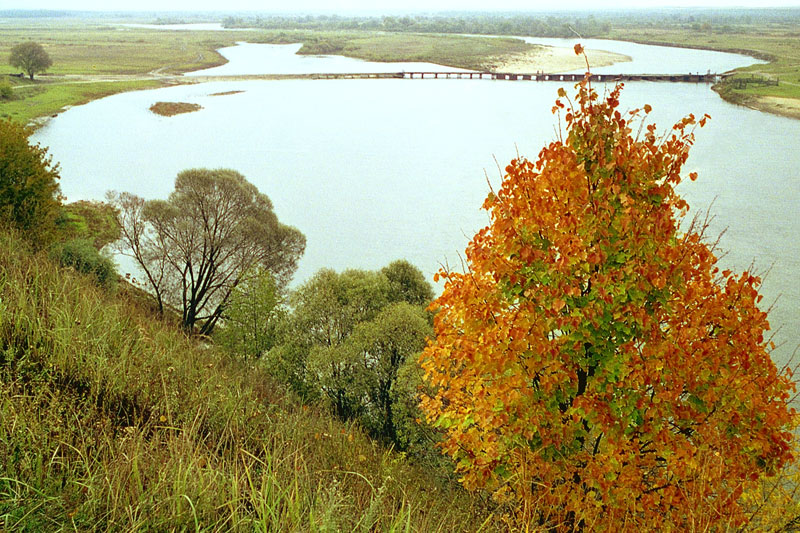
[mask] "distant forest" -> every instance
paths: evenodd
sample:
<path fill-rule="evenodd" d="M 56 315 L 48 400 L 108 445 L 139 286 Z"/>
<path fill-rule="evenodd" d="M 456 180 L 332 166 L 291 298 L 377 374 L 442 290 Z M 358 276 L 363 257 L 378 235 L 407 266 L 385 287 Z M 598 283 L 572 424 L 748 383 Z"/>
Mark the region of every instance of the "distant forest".
<path fill-rule="evenodd" d="M 230 28 L 243 27 L 282 30 L 354 30 L 423 33 L 441 33 L 559 37 L 598 37 L 607 34 L 611 29 L 610 22 L 600 19 L 593 15 L 579 17 L 563 18 L 554 16 L 520 15 L 508 16 L 489 14 L 476 14 L 461 16 L 423 16 L 419 15 L 371 17 L 344 17 L 333 15 L 233 17 L 228 17 L 223 20 L 223 25 Z"/>
<path fill-rule="evenodd" d="M 473 13 L 438 15 L 415 15 L 370 17 L 327 15 L 286 15 L 230 16 L 223 19 L 223 26 L 230 28 L 257 28 L 277 30 L 359 30 L 420 33 L 444 33 L 554 37 L 607 37 L 612 30 L 632 26 L 640 27 L 679 28 L 718 33 L 734 33 L 757 24 L 783 28 L 800 25 L 800 8 L 787 9 L 666 9 L 631 12 L 623 11 L 584 13 L 521 13 L 501 14 Z"/>

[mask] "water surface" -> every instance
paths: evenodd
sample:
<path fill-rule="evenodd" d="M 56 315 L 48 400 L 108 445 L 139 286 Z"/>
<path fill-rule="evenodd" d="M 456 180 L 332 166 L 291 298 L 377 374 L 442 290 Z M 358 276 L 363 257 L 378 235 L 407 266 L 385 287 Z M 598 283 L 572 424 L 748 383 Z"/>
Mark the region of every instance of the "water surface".
<path fill-rule="evenodd" d="M 281 45 L 275 44 L 239 43 L 237 46 L 222 48 L 217 51 L 229 62 L 220 66 L 187 73 L 186 76 L 196 76 L 276 74 L 341 73 L 380 73 L 410 71 L 424 71 L 431 72 L 456 71 L 469 72 L 468 70 L 422 62 L 371 62 L 342 56 L 322 55 L 297 55 L 303 43 Z"/>
<path fill-rule="evenodd" d="M 501 168 L 518 153 L 534 159 L 542 147 L 556 137 L 557 119 L 549 112 L 559 84 L 551 83 L 465 80 L 283 80 L 211 83 L 120 94 L 68 110 L 36 133 L 34 140 L 49 146 L 54 159 L 61 162 L 62 188 L 69 200 L 101 199 L 108 189 L 134 192 L 147 198 L 165 198 L 172 189 L 177 172 L 191 167 L 236 168 L 272 199 L 280 220 L 300 228 L 309 240 L 294 283 L 305 281 L 321 267 L 377 269 L 398 258 L 408 258 L 429 277 L 444 263 L 459 268 L 466 242 L 489 220 L 479 208 L 490 186 L 499 186 Z M 800 204 L 799 150 L 800 123 L 727 104 L 704 84 L 628 83 L 623 93 L 622 108 L 653 106 L 652 118 L 664 129 L 688 113 L 709 113 L 713 119 L 700 131 L 685 170 L 699 172 L 699 180 L 679 187 L 697 213 L 712 207 L 711 236 L 727 230 L 720 244 L 728 253 L 721 261 L 724 266 L 742 271 L 754 263 L 758 271 L 770 270 L 764 289 L 767 305 L 780 296 L 771 315 L 773 325 L 783 327 L 776 338 L 785 344 L 776 358 L 783 362 L 800 340 L 800 240 Z M 158 100 L 194 102 L 204 106 L 199 112 L 169 117 L 156 116 L 147 109 Z M 663 64 L 670 64 L 669 54 L 696 52 L 662 48 Z M 244 92 L 225 96 L 211 94 L 235 90 Z M 708 64 L 713 72 L 725 65 Z"/>

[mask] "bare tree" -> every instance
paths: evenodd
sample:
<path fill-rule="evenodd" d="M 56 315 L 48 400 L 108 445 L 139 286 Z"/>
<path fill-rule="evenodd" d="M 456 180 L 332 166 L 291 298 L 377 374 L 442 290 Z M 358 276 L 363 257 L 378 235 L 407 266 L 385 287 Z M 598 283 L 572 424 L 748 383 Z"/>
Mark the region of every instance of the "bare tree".
<path fill-rule="evenodd" d="M 181 310 L 183 328 L 208 335 L 217 323 L 233 290 L 248 273 L 260 268 L 270 272 L 280 289 L 288 283 L 305 248 L 305 237 L 296 229 L 279 223 L 268 196 L 261 193 L 238 172 L 227 169 L 191 169 L 178 174 L 174 190 L 167 200 L 145 200 L 129 193 L 109 193 L 109 200 L 117 207 L 122 236 L 116 247 L 120 252 L 133 258 L 141 269 L 162 313 L 167 304 Z"/>

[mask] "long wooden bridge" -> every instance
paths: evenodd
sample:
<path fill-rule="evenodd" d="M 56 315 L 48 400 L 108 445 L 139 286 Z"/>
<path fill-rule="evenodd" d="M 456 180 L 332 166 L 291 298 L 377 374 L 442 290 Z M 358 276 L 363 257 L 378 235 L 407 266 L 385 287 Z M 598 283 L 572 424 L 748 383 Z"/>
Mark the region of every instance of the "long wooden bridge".
<path fill-rule="evenodd" d="M 536 73 L 470 72 L 466 71 L 438 72 L 407 72 L 359 73 L 322 73 L 288 74 L 233 75 L 225 76 L 194 76 L 181 79 L 198 83 L 212 81 L 235 81 L 255 79 L 273 80 L 286 79 L 467 79 L 525 81 L 563 82 L 579 82 L 584 78 L 584 74 Z M 699 83 L 714 83 L 720 81 L 730 75 L 729 73 L 718 74 L 709 72 L 704 74 L 700 73 L 674 74 L 591 74 L 591 81 L 596 82 L 641 81 Z"/>
<path fill-rule="evenodd" d="M 470 72 L 402 72 L 402 77 L 408 79 L 488 79 L 495 80 L 577 82 L 584 79 L 585 74 L 537 73 Z M 600 82 L 635 81 L 681 82 L 694 83 L 714 83 L 723 80 L 728 74 L 706 73 L 670 74 L 594 74 L 590 76 L 591 81 Z"/>

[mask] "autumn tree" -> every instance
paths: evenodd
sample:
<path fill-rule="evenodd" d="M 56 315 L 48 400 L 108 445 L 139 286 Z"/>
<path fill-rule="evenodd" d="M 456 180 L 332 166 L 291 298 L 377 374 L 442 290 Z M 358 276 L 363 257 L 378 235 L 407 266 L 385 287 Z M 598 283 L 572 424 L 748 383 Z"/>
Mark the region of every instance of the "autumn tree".
<path fill-rule="evenodd" d="M 145 283 L 151 291 L 161 312 L 169 305 L 180 311 L 183 328 L 209 335 L 218 322 L 233 291 L 248 273 L 260 268 L 271 275 L 280 290 L 288 283 L 305 248 L 305 237 L 296 229 L 280 223 L 267 196 L 261 193 L 238 172 L 227 169 L 193 169 L 178 173 L 174 190 L 167 200 L 145 200 L 130 193 L 110 194 L 109 199 L 116 210 L 122 237 L 118 244 L 118 250 L 134 259 L 144 274 Z"/>
<path fill-rule="evenodd" d="M 58 165 L 53 163 L 45 147 L 30 144 L 28 140 L 32 130 L 8 120 L 0 120 L 0 223 L 9 225 L 23 232 L 31 241 L 41 244 L 52 239 L 55 228 L 55 223 L 61 208 Z"/>
<path fill-rule="evenodd" d="M 466 272 L 442 271 L 436 276 L 445 282 L 443 294 L 434 302 L 436 338 L 419 359 L 434 390 L 421 404 L 429 420 L 445 431 L 443 450 L 454 458 L 466 488 L 490 490 L 498 501 L 509 503 L 521 524 L 564 531 L 714 531 L 744 523 L 748 519 L 739 502 L 743 490 L 760 475 L 774 473 L 791 459 L 793 409 L 787 405 L 794 386 L 788 370 L 779 371 L 771 359 L 767 315 L 758 307 L 760 279 L 750 272 L 719 271 L 713 246 L 706 242 L 703 222 L 687 220 L 688 205 L 676 192 L 696 127 L 707 120 L 687 116 L 662 137 L 645 119 L 651 108 L 623 113 L 618 109 L 621 84 L 601 100 L 585 80 L 572 102 L 561 89 L 553 111 L 564 116 L 567 131 L 541 151 L 537 160 L 513 159 L 506 168 L 501 188 L 488 196 L 483 206 L 490 214 L 490 225 L 477 233 L 466 249 Z"/>
<path fill-rule="evenodd" d="M 44 49 L 41 44 L 29 41 L 11 47 L 9 59 L 9 63 L 16 68 L 21 68 L 29 77 L 32 81 L 36 73 L 44 72 L 52 65 L 52 61 L 50 57 Z"/>

